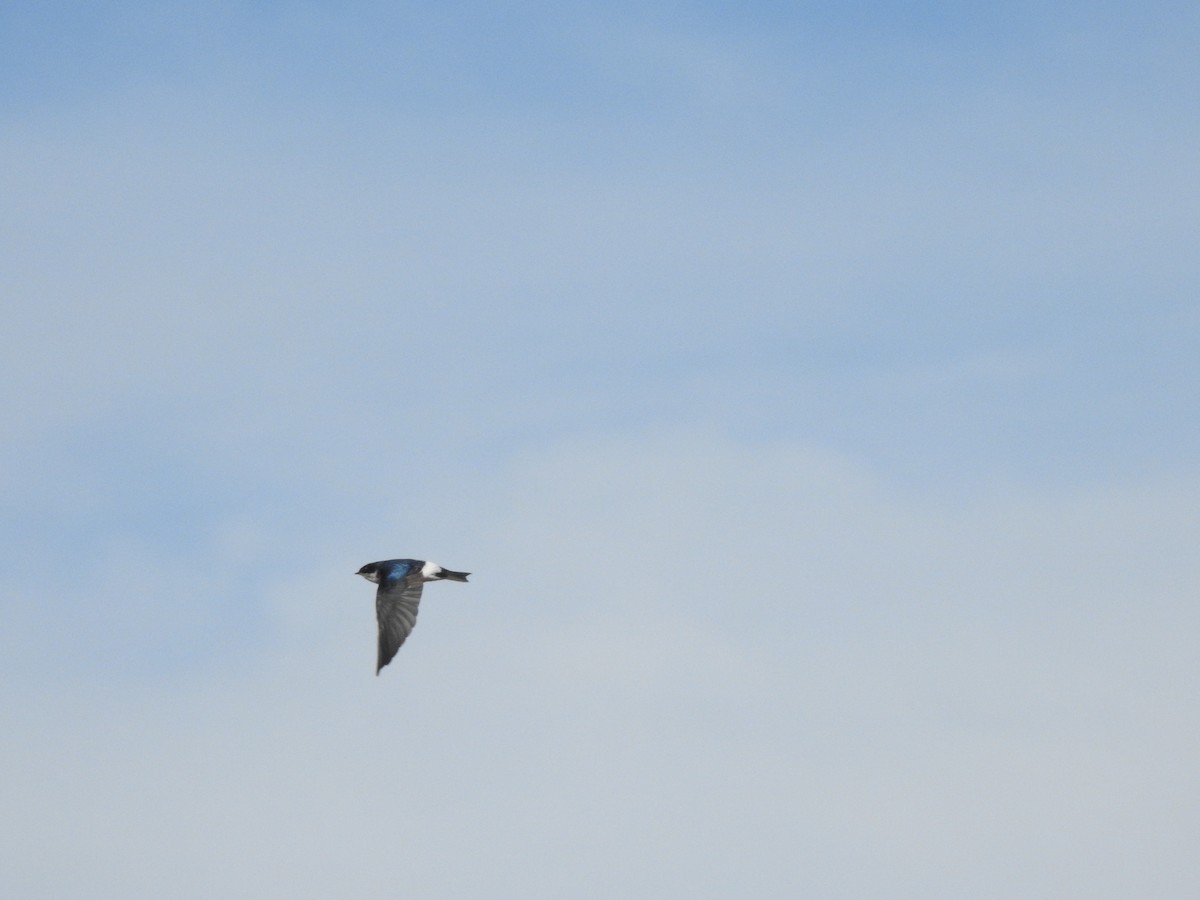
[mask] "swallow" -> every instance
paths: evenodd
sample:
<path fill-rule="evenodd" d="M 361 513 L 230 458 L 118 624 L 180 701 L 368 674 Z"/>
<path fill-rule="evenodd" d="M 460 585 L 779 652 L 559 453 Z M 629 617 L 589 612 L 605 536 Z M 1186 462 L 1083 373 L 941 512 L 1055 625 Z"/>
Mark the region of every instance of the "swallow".
<path fill-rule="evenodd" d="M 415 626 L 418 609 L 424 583 L 445 580 L 466 582 L 470 573 L 448 570 L 433 562 L 410 559 L 394 559 L 369 563 L 361 567 L 356 574 L 377 585 L 376 602 L 378 637 L 377 675 L 394 657 Z"/>

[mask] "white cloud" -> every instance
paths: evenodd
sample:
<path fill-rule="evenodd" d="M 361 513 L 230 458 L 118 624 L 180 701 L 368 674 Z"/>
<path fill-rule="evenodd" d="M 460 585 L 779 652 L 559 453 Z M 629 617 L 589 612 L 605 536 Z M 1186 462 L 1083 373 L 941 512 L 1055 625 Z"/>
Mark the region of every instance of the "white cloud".
<path fill-rule="evenodd" d="M 727 896 L 739 888 L 762 897 L 817 887 L 825 895 L 1127 896 L 1131 888 L 1167 896 L 1200 883 L 1188 841 L 1144 842 L 1143 829 L 1196 836 L 1196 780 L 1186 751 L 1199 734 L 1193 694 L 1197 523 L 1196 484 L 1145 484 L 1051 496 L 994 495 L 934 506 L 893 493 L 854 463 L 801 446 L 755 447 L 695 433 L 575 444 L 530 456 L 496 481 L 449 562 L 476 570 L 471 584 L 430 587 L 417 633 L 379 680 L 374 678 L 370 588 L 318 561 L 293 560 L 271 590 L 272 644 L 255 663 L 152 684 L 56 681 L 43 688 L 8 684 L 4 715 L 6 790 L 4 887 L 22 895 L 152 896 L 180 886 L 196 895 L 385 896 L 400 888 L 427 896 L 496 893 L 557 897 L 579 883 L 626 896 Z M 50 847 L 75 846 L 71 865 L 47 869 Z M 100 608 L 128 609 L 114 584 L 95 599 Z M 432 541 L 453 531 L 450 513 L 430 516 Z"/>

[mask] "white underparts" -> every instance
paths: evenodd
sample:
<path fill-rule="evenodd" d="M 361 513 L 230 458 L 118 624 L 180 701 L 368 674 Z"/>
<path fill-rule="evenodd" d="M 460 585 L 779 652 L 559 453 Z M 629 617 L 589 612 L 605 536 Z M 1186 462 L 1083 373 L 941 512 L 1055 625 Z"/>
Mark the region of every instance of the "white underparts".
<path fill-rule="evenodd" d="M 436 563 L 431 561 L 426 561 L 421 570 L 422 578 L 426 580 L 433 580 L 437 578 L 442 571 L 442 567 Z"/>

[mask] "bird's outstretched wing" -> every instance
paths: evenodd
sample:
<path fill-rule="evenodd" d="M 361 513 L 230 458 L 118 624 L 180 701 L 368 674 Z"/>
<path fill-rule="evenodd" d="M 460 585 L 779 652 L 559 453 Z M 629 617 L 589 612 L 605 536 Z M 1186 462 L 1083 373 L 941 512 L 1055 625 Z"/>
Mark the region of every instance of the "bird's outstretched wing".
<path fill-rule="evenodd" d="M 423 585 L 420 570 L 418 569 L 403 577 L 395 580 L 381 579 L 376 595 L 378 639 L 377 673 L 390 662 L 415 626 Z"/>

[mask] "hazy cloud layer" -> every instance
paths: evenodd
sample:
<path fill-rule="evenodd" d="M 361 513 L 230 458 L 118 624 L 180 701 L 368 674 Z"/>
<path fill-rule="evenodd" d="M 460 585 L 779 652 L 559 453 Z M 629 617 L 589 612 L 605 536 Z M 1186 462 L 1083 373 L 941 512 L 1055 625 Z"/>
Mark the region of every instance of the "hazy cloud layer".
<path fill-rule="evenodd" d="M 479 563 L 473 585 L 430 588 L 417 635 L 379 681 L 372 681 L 371 593 L 334 564 L 288 557 L 265 599 L 263 638 L 214 670 L 161 671 L 155 679 L 65 677 L 61 667 L 12 695 L 5 714 L 10 780 L 6 805 L 15 824 L 5 839 L 10 888 L 24 895 L 96 892 L 185 895 L 462 893 L 549 896 L 582 889 L 638 895 L 821 892 L 842 896 L 935 894 L 1125 896 L 1135 889 L 1176 896 L 1199 875 L 1182 835 L 1194 833 L 1195 691 L 1197 485 L 1159 484 L 1049 496 L 997 497 L 950 510 L 891 495 L 865 471 L 802 446 L 748 448 L 722 440 L 679 436 L 560 447 L 506 471 L 482 501 L 490 516 L 459 534 L 453 562 Z M 195 637 L 131 602 L 137 579 L 111 580 L 93 597 L 99 607 L 137 623 L 88 623 L 104 642 L 120 627 L 141 628 L 144 642 L 170 641 L 185 658 Z M 190 593 L 162 599 L 187 620 L 206 599 Z M 51 846 L 82 848 L 66 864 Z"/>

